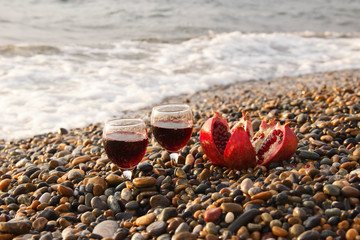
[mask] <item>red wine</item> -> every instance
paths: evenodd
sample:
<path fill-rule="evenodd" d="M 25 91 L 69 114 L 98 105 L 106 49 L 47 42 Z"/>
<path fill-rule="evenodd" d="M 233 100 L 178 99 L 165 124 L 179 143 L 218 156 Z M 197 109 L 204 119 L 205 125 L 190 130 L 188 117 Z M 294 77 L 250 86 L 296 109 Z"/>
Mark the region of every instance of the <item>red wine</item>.
<path fill-rule="evenodd" d="M 135 167 L 141 160 L 145 154 L 148 143 L 148 139 L 143 136 L 145 135 L 140 134 L 124 132 L 114 132 L 106 135 L 104 139 L 104 147 L 109 159 L 114 163 L 121 168 L 125 169 L 129 169 Z"/>
<path fill-rule="evenodd" d="M 176 152 L 186 145 L 192 135 L 192 131 L 193 127 L 188 124 L 189 123 L 174 121 L 159 121 L 152 124 L 152 131 L 156 139 L 160 145 L 166 149 L 171 152 Z"/>

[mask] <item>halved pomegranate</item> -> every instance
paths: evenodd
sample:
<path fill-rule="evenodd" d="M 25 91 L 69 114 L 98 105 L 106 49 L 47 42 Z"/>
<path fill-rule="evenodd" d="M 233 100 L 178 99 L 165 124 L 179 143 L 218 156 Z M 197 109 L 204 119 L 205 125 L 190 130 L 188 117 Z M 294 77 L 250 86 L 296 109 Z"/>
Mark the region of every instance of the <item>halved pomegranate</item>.
<path fill-rule="evenodd" d="M 295 133 L 290 129 L 289 124 L 291 123 L 287 123 L 284 125 L 282 125 L 273 121 L 268 124 L 264 121 L 263 121 L 258 132 L 254 136 L 252 139 L 252 144 L 255 149 L 257 158 L 257 163 L 260 165 L 267 165 L 272 162 L 281 162 L 290 159 L 293 155 L 297 149 L 298 139 Z"/>
<path fill-rule="evenodd" d="M 247 131 L 244 127 L 245 122 L 241 122 L 234 126 L 230 132 L 227 121 L 219 116 L 219 114 L 215 112 L 215 116 L 207 120 L 201 129 L 200 134 L 200 142 L 203 149 L 210 161 L 217 165 L 240 169 L 239 168 L 251 167 L 256 165 L 256 157 L 254 149 L 251 144 Z"/>
<path fill-rule="evenodd" d="M 250 118 L 248 114 L 243 113 L 243 117 L 230 131 L 229 126 L 226 120 L 220 117 L 218 113 L 215 113 L 215 116 L 207 120 L 201 129 L 200 134 L 200 142 L 205 153 L 210 161 L 217 165 L 240 169 L 256 166 L 256 164 L 262 165 L 266 165 L 272 162 L 278 162 L 288 160 L 295 153 L 297 146 L 298 140 L 295 134 L 290 128 L 288 123 L 282 125 L 273 121 L 269 123 L 263 121 L 260 126 L 260 130 L 254 135 Z"/>

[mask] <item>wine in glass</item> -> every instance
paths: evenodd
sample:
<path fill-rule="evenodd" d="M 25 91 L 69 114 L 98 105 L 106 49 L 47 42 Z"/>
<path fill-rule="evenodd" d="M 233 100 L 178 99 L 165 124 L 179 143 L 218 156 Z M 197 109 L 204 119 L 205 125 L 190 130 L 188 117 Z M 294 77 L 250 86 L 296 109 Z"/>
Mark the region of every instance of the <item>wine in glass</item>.
<path fill-rule="evenodd" d="M 148 137 L 146 129 L 146 125 L 142 119 L 113 119 L 106 122 L 103 131 L 103 140 L 105 151 L 109 159 L 121 169 L 123 170 L 123 174 L 126 178 L 131 180 L 132 174 L 132 170 L 142 159 L 145 154 L 148 143 Z"/>
<path fill-rule="evenodd" d="M 157 141 L 160 145 L 171 153 L 171 157 L 177 160 L 178 156 L 178 152 L 187 144 L 192 134 L 193 126 L 193 118 L 191 110 L 189 106 L 184 104 L 174 104 L 172 105 L 165 105 L 157 106 L 152 109 L 151 118 L 151 126 L 152 132 Z"/>

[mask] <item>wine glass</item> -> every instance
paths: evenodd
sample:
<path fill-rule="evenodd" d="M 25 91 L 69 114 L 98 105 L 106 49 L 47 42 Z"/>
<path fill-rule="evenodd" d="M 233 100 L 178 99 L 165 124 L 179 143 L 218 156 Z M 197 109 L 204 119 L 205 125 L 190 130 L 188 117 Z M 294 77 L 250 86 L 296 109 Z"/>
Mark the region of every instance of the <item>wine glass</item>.
<path fill-rule="evenodd" d="M 125 178 L 131 180 L 132 176 L 132 171 L 136 165 L 140 162 L 145 154 L 148 143 L 148 137 L 146 129 L 146 125 L 142 119 L 111 119 L 106 122 L 103 131 L 103 140 L 105 151 L 109 159 L 121 169 Z"/>
<path fill-rule="evenodd" d="M 151 118 L 151 126 L 152 132 L 158 143 L 164 148 L 171 153 L 171 158 L 177 161 L 178 157 L 178 152 L 186 145 L 190 138 L 192 134 L 193 126 L 193 119 L 192 112 L 189 106 L 184 104 L 173 104 L 169 105 L 163 105 L 157 106 L 152 109 Z"/>

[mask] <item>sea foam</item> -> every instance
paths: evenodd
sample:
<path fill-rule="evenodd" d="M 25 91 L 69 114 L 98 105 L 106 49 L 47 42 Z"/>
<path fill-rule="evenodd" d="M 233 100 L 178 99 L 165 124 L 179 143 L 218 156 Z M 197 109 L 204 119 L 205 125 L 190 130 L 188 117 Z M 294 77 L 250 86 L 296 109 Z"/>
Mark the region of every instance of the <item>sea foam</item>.
<path fill-rule="evenodd" d="M 223 85 L 248 80 L 254 80 L 319 72 L 358 68 L 360 64 L 360 37 L 318 37 L 305 34 L 278 33 L 264 34 L 258 33 L 244 34 L 239 31 L 201 37 L 178 43 L 161 43 L 142 41 L 122 41 L 111 44 L 51 46 L 34 46 L 30 45 L 0 46 L 0 91 L 1 95 L 0 108 L 0 138 L 9 139 L 20 138 L 56 130 L 60 127 L 68 128 L 81 127 L 90 123 L 103 122 L 107 119 L 116 116 L 120 118 L 124 110 L 133 110 L 159 103 L 165 97 L 194 92 L 208 88 L 214 85 Z"/>

